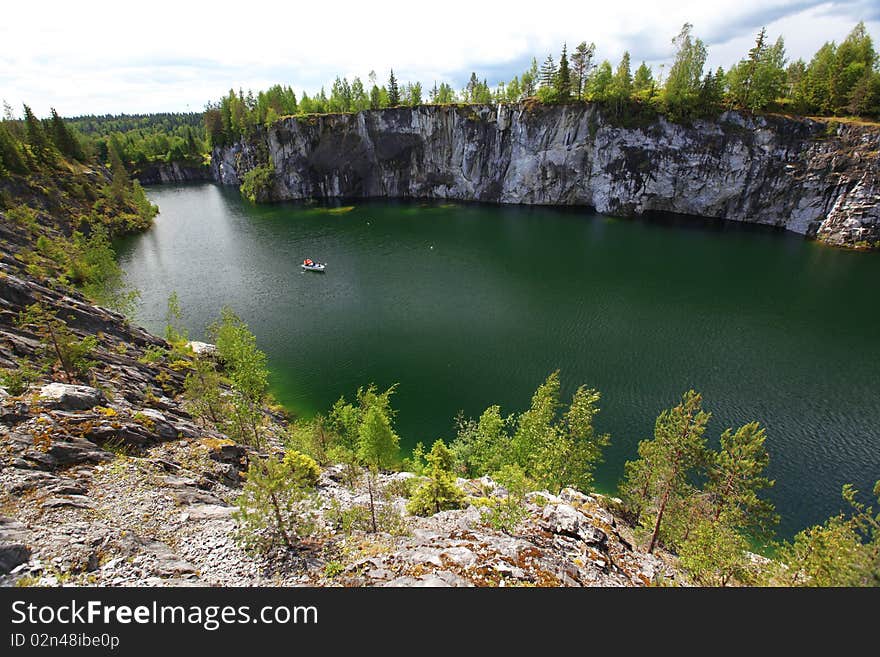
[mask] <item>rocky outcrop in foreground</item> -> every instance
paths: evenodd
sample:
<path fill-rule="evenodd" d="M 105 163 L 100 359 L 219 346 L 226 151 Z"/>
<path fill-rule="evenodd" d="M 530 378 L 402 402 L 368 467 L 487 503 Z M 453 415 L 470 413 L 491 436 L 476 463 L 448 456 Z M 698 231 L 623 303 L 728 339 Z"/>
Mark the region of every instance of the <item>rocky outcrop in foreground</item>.
<path fill-rule="evenodd" d="M 777 226 L 836 245 L 859 248 L 880 248 L 880 128 L 869 126 L 727 112 L 716 120 L 679 124 L 663 118 L 614 120 L 600 107 L 588 104 L 548 105 L 525 103 L 512 105 L 426 106 L 282 119 L 254 138 L 213 150 L 211 167 L 216 181 L 237 186 L 247 171 L 271 161 L 276 172 L 271 187 L 261 196 L 264 201 L 341 197 L 430 198 L 525 204 L 584 205 L 615 216 L 632 216 L 658 211 Z"/>

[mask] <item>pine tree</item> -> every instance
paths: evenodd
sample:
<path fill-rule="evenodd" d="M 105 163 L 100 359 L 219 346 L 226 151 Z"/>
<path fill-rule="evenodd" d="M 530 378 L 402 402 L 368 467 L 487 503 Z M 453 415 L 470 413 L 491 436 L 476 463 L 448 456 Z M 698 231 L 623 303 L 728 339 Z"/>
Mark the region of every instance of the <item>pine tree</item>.
<path fill-rule="evenodd" d="M 643 61 L 636 71 L 633 81 L 633 92 L 637 95 L 649 98 L 653 94 L 654 86 L 653 74 L 650 67 Z"/>
<path fill-rule="evenodd" d="M 235 515 L 239 522 L 237 537 L 247 549 L 260 552 L 268 552 L 280 541 L 287 550 L 293 549 L 297 540 L 309 535 L 315 529 L 315 511 L 317 507 L 315 489 L 321 470 L 312 458 L 291 450 L 280 460 L 271 456 L 265 459 L 254 459 L 250 464 L 242 493 L 237 501 L 239 508 Z"/>
<path fill-rule="evenodd" d="M 40 162 L 46 164 L 50 164 L 54 163 L 53 148 L 40 121 L 34 115 L 28 105 L 24 105 L 24 117 L 26 129 L 27 141 L 36 159 Z"/>
<path fill-rule="evenodd" d="M 557 95 L 557 102 L 568 102 L 571 98 L 571 73 L 568 60 L 567 51 L 567 45 L 564 43 L 560 59 L 559 67 L 555 76 L 554 85 Z"/>
<path fill-rule="evenodd" d="M 749 98 L 759 64 L 763 57 L 766 46 L 766 28 L 762 27 L 756 39 L 755 46 L 749 51 L 743 83 L 743 93 L 741 101 L 744 106 L 749 107 Z"/>
<path fill-rule="evenodd" d="M 407 506 L 407 510 L 414 515 L 432 515 L 444 510 L 460 508 L 464 498 L 464 492 L 456 485 L 456 478 L 453 472 L 454 459 L 453 454 L 442 440 L 437 440 L 430 451 L 426 456 L 428 478 L 414 494 Z"/>
<path fill-rule="evenodd" d="M 69 130 L 54 108 L 50 109 L 51 115 L 50 122 L 52 139 L 55 145 L 62 154 L 69 158 L 73 159 L 82 160 L 83 156 L 82 151 L 77 140 Z"/>
<path fill-rule="evenodd" d="M 665 514 L 670 505 L 693 494 L 690 478 L 692 471 L 705 458 L 705 440 L 703 436 L 710 414 L 701 409 L 702 396 L 692 390 L 683 395 L 681 403 L 672 409 L 663 411 L 656 420 L 653 440 L 640 441 L 638 448 L 639 460 L 626 463 L 625 479 L 621 486 L 622 493 L 630 510 L 638 514 L 643 527 L 651 532 L 647 551 L 652 553 L 658 542 Z"/>
<path fill-rule="evenodd" d="M 540 88 L 553 88 L 557 73 L 557 69 L 553 59 L 552 54 L 548 54 L 547 58 L 541 67 L 539 75 L 539 84 Z"/>
<path fill-rule="evenodd" d="M 121 157 L 121 148 L 115 139 L 111 141 L 108 151 L 110 162 L 111 176 L 112 176 L 110 188 L 113 199 L 118 203 L 122 203 L 126 202 L 131 184 L 130 178 Z"/>
<path fill-rule="evenodd" d="M 401 99 L 398 84 L 392 68 L 390 75 L 387 91 L 388 95 L 388 104 L 391 108 L 400 105 Z"/>
<path fill-rule="evenodd" d="M 633 83 L 631 70 L 630 55 L 627 50 L 623 55 L 611 83 L 610 93 L 610 97 L 615 106 L 615 111 L 619 113 L 626 102 L 631 97 L 633 89 Z"/>
<path fill-rule="evenodd" d="M 477 100 L 479 92 L 480 84 L 479 80 L 475 72 L 472 72 L 465 90 L 465 102 L 474 103 L 478 102 Z"/>
<path fill-rule="evenodd" d="M 64 319 L 58 317 L 56 312 L 38 302 L 29 306 L 17 319 L 17 324 L 22 327 L 29 327 L 40 339 L 40 352 L 49 368 L 60 366 L 68 383 L 73 384 L 80 377 L 84 377 L 96 363 L 89 358 L 97 346 L 97 339 L 93 334 L 80 339 L 67 325 Z"/>
<path fill-rule="evenodd" d="M 399 454 L 399 438 L 392 428 L 388 415 L 377 405 L 372 405 L 366 411 L 360 422 L 358 430 L 358 457 L 372 469 L 379 470 L 392 464 Z"/>
<path fill-rule="evenodd" d="M 720 437 L 720 451 L 712 454 L 709 466 L 708 479 L 704 489 L 708 496 L 712 515 L 712 522 L 723 520 L 735 529 L 754 535 L 767 533 L 778 520 L 772 504 L 761 497 L 763 491 L 773 486 L 774 482 L 763 475 L 770 460 L 765 447 L 766 434 L 756 421 L 740 427 L 735 432 L 729 428 Z"/>
<path fill-rule="evenodd" d="M 0 173 L 4 170 L 14 173 L 27 173 L 28 169 L 26 161 L 20 152 L 18 142 L 10 133 L 5 125 L 0 122 Z"/>
<path fill-rule="evenodd" d="M 572 56 L 572 67 L 573 91 L 576 99 L 583 100 L 587 79 L 593 67 L 592 61 L 595 51 L 595 44 L 591 43 L 581 42 L 575 50 Z"/>

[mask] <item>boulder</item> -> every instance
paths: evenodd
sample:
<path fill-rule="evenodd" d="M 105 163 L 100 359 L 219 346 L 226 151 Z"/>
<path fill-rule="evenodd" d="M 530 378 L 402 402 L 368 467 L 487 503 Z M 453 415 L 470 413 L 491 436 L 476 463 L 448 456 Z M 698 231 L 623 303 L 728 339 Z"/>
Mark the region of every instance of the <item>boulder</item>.
<path fill-rule="evenodd" d="M 39 395 L 39 399 L 45 406 L 67 410 L 87 410 L 104 402 L 105 398 L 101 391 L 88 386 L 65 384 L 56 382 L 43 386 Z"/>
<path fill-rule="evenodd" d="M 607 544 L 607 535 L 591 523 L 589 518 L 568 504 L 554 504 L 545 506 L 542 515 L 541 526 L 552 533 L 578 539 L 599 549 L 603 549 Z"/>
<path fill-rule="evenodd" d="M 566 486 L 560 493 L 559 497 L 564 501 L 570 504 L 579 504 L 577 505 L 591 504 L 595 502 L 594 498 L 572 488 Z"/>
<path fill-rule="evenodd" d="M 216 346 L 212 344 L 199 341 L 189 341 L 186 346 L 190 348 L 196 356 L 213 356 L 217 350 Z"/>
<path fill-rule="evenodd" d="M 186 516 L 185 520 L 223 520 L 230 519 L 237 508 L 230 506 L 224 506 L 209 504 L 194 504 L 187 509 L 186 513 L 182 514 Z"/>
<path fill-rule="evenodd" d="M 153 431 L 163 440 L 175 440 L 178 436 L 178 431 L 166 418 L 164 414 L 154 409 L 144 408 L 139 411 L 140 415 L 144 416 L 153 422 Z"/>

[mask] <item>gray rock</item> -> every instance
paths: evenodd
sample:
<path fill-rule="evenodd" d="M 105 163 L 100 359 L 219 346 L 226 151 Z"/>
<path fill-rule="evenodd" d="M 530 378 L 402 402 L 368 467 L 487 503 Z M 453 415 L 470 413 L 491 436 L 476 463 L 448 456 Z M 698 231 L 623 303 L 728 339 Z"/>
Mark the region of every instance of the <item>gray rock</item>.
<path fill-rule="evenodd" d="M 478 561 L 478 557 L 474 552 L 467 548 L 462 546 L 455 546 L 443 550 L 440 554 L 441 559 L 446 559 L 460 566 L 465 567 L 472 566 Z"/>
<path fill-rule="evenodd" d="M 571 506 L 566 504 L 555 504 L 545 506 L 542 515 L 541 526 L 553 533 L 561 536 L 579 539 L 590 545 L 603 549 L 607 543 L 607 535 L 591 523 L 588 517 Z"/>
<path fill-rule="evenodd" d="M 534 107 L 526 102 L 509 105 L 399 108 L 319 117 L 282 119 L 255 137 L 214 149 L 211 159 L 214 179 L 222 184 L 238 186 L 246 172 L 265 162 L 266 151 L 275 165 L 274 185 L 261 200 L 348 197 L 439 198 L 522 204 L 584 205 L 614 216 L 631 216 L 659 211 L 778 226 L 835 244 L 877 243 L 880 239 L 880 131 L 841 123 L 832 139 L 825 134 L 826 124 L 813 120 L 725 113 L 716 120 L 675 123 L 661 116 L 647 125 L 623 127 L 598 105 L 578 104 Z"/>
<path fill-rule="evenodd" d="M 162 542 L 154 540 L 147 540 L 143 546 L 143 552 L 156 558 L 157 564 L 154 568 L 154 572 L 161 577 L 172 577 L 187 574 L 194 573 L 198 570 L 192 564 L 178 557 L 172 549 L 166 544 Z"/>
<path fill-rule="evenodd" d="M 559 497 L 564 501 L 570 504 L 577 504 L 582 505 L 595 503 L 595 499 L 581 492 L 569 487 L 565 487 L 560 493 Z"/>
<path fill-rule="evenodd" d="M 212 344 L 199 341 L 189 341 L 186 346 L 190 348 L 196 356 L 213 356 L 217 350 L 216 346 Z"/>
<path fill-rule="evenodd" d="M 187 519 L 196 521 L 203 520 L 230 519 L 236 510 L 236 507 L 207 504 L 194 504 L 186 510 Z"/>
<path fill-rule="evenodd" d="M 177 503 L 183 505 L 191 505 L 195 504 L 208 505 L 225 506 L 225 503 L 220 498 L 200 490 L 189 487 L 185 487 L 174 491 L 172 494 Z"/>
<path fill-rule="evenodd" d="M 448 587 L 453 586 L 447 580 L 436 575 L 423 575 L 417 578 L 409 576 L 400 577 L 385 583 L 381 586 L 388 587 Z"/>
<path fill-rule="evenodd" d="M 168 487 L 181 488 L 189 486 L 196 486 L 197 482 L 195 479 L 187 477 L 170 476 L 166 476 L 161 479 Z"/>
<path fill-rule="evenodd" d="M 30 533 L 27 527 L 22 523 L 11 518 L 4 517 L 0 517 L 0 542 L 27 542 Z"/>
<path fill-rule="evenodd" d="M 64 497 L 53 497 L 46 500 L 41 504 L 41 508 L 45 509 L 49 509 L 67 507 L 83 509 L 89 509 L 94 507 L 94 504 L 86 497 L 79 495 L 72 495 Z"/>
<path fill-rule="evenodd" d="M 103 392 L 88 386 L 64 384 L 56 382 L 43 386 L 39 395 L 39 399 L 45 406 L 67 410 L 87 410 L 105 402 Z"/>

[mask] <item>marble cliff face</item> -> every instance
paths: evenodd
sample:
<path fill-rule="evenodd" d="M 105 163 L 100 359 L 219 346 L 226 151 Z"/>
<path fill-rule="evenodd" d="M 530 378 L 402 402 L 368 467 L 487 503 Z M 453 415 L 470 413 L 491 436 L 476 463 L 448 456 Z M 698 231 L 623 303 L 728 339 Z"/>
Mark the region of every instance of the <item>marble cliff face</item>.
<path fill-rule="evenodd" d="M 880 132 L 876 127 L 829 123 L 775 116 L 754 117 L 728 111 L 716 120 L 677 124 L 662 117 L 640 122 L 612 120 L 600 107 L 584 104 L 546 106 L 526 103 L 512 105 L 428 106 L 282 119 L 254 137 L 213 151 L 212 176 L 221 184 L 238 185 L 248 169 L 272 161 L 275 172 L 271 185 L 261 196 L 263 201 L 340 197 L 434 198 L 522 204 L 585 205 L 610 215 L 631 216 L 657 211 L 779 226 L 835 245 L 867 248 L 880 247 Z"/>

